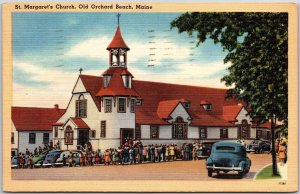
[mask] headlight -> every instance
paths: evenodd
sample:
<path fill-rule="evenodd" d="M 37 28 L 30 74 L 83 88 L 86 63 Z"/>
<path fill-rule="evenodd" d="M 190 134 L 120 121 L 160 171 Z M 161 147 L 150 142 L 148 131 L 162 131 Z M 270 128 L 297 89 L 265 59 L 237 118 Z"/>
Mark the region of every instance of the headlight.
<path fill-rule="evenodd" d="M 209 157 L 206 162 L 207 167 L 208 166 L 212 166 L 213 164 L 213 160 Z"/>

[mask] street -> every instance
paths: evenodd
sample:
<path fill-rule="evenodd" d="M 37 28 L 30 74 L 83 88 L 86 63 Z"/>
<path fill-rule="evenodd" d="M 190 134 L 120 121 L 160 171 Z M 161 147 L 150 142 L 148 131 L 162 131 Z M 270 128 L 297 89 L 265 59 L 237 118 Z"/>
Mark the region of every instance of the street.
<path fill-rule="evenodd" d="M 40 168 L 32 169 L 12 169 L 12 178 L 18 180 L 229 180 L 234 179 L 247 180 L 252 180 L 257 172 L 266 165 L 271 163 L 271 154 L 255 154 L 251 153 L 247 155 L 252 160 L 252 165 L 248 174 L 247 174 L 241 179 L 235 173 L 219 174 L 221 175 L 214 174 L 211 178 L 207 176 L 207 172 L 204 159 L 195 161 L 177 161 L 169 162 L 151 163 L 131 165 L 103 166 L 75 167 Z"/>

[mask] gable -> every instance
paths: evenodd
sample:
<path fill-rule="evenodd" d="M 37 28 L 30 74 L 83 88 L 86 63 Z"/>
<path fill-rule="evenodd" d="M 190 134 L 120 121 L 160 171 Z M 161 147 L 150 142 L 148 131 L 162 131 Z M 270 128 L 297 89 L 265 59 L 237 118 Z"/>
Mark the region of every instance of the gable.
<path fill-rule="evenodd" d="M 247 121 L 249 124 L 252 123 L 252 120 L 250 116 L 246 114 L 248 114 L 248 111 L 244 108 L 246 107 L 242 107 L 242 108 L 236 118 L 237 121 L 236 124 L 241 124 L 243 120 L 247 120 Z"/>
<path fill-rule="evenodd" d="M 170 115 L 172 119 L 171 118 L 170 122 L 174 122 L 175 121 L 177 117 L 179 117 L 184 118 L 182 119 L 186 122 L 190 122 L 191 117 L 190 116 L 188 112 L 187 112 L 185 108 L 182 104 L 183 103 L 178 103 L 178 104 L 175 109 L 174 109 Z"/>
<path fill-rule="evenodd" d="M 85 86 L 84 86 L 82 81 L 80 77 L 77 79 L 77 81 L 72 92 L 73 93 L 80 93 L 87 92 Z"/>

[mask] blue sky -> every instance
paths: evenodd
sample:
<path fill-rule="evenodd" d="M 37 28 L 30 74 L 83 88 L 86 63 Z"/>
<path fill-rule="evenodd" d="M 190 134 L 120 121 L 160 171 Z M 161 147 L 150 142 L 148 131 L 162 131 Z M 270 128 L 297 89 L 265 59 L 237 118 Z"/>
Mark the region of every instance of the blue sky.
<path fill-rule="evenodd" d="M 108 52 L 106 48 L 114 36 L 117 24 L 117 13 L 103 13 L 99 12 L 91 13 L 31 13 L 21 12 L 13 14 L 13 106 L 37 106 L 50 107 L 56 102 L 62 107 L 66 106 L 71 96 L 71 92 L 79 73 L 79 68 L 83 68 L 83 74 L 100 75 L 108 66 Z M 219 81 L 226 73 L 227 65 L 222 64 L 225 54 L 219 44 L 215 45 L 210 40 L 196 48 L 196 33 L 191 38 L 185 33 L 179 34 L 176 28 L 170 30 L 170 22 L 182 13 L 121 13 L 120 22 L 121 31 L 125 41 L 130 48 L 128 55 L 128 69 L 134 76 L 136 80 L 143 80 L 214 87 L 226 87 Z"/>

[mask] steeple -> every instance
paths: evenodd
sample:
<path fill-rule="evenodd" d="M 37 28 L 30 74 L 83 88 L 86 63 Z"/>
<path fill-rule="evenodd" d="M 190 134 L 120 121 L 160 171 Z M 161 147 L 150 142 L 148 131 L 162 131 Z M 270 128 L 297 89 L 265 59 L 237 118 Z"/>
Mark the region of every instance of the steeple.
<path fill-rule="evenodd" d="M 123 39 L 122 35 L 120 30 L 119 21 L 120 14 L 118 14 L 118 24 L 116 32 L 111 42 L 108 46 L 107 49 L 109 52 L 109 61 L 110 67 L 120 67 L 127 68 L 127 51 L 130 50 Z"/>

